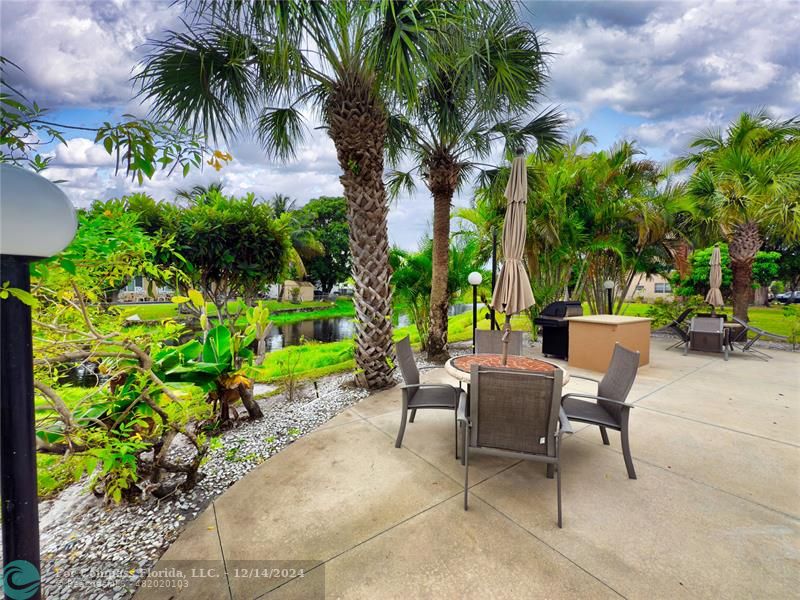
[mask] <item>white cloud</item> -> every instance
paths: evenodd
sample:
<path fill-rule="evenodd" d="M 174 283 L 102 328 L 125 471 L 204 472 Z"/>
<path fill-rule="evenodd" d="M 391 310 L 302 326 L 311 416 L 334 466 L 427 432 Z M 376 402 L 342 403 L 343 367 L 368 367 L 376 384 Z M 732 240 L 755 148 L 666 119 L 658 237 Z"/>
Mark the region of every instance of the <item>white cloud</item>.
<path fill-rule="evenodd" d="M 176 21 L 180 8 L 168 2 L 133 0 L 118 0 L 114 2 L 93 2 L 33 0 L 3 0 L 0 39 L 0 52 L 23 69 L 22 73 L 9 70 L 10 80 L 24 93 L 37 100 L 40 105 L 52 108 L 68 106 L 105 106 L 125 103 L 131 98 L 132 90 L 129 79 L 142 47 L 148 39 Z"/>
<path fill-rule="evenodd" d="M 602 106 L 610 106 L 616 110 L 653 119 L 672 118 L 688 112 L 703 112 L 723 104 L 734 112 L 768 104 L 785 104 L 791 99 L 796 104 L 796 93 L 788 82 L 800 68 L 800 53 L 796 51 L 797 33 L 800 29 L 800 13 L 797 2 L 739 2 L 710 1 L 700 4 L 679 2 L 636 4 L 637 18 L 621 27 L 622 17 L 609 21 L 609 11 L 634 8 L 634 3 L 612 2 L 565 3 L 577 7 L 574 18 L 567 20 L 561 15 L 551 23 L 535 20 L 537 3 L 533 3 L 534 23 L 549 41 L 547 49 L 553 52 L 550 97 L 569 105 L 580 104 L 587 113 Z"/>
<path fill-rule="evenodd" d="M 67 142 L 59 144 L 54 151 L 53 165 L 62 166 L 89 167 L 106 167 L 115 165 L 115 159 L 101 146 L 89 139 L 77 137 L 67 140 Z"/>

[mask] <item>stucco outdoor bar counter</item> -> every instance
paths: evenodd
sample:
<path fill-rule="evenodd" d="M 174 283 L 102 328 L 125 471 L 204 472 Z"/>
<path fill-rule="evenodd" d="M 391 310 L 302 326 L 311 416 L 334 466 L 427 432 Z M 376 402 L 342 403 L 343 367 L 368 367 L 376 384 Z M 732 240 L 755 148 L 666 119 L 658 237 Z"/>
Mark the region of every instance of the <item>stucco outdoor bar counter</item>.
<path fill-rule="evenodd" d="M 571 367 L 587 369 L 605 373 L 610 362 L 614 347 L 617 342 L 629 349 L 640 352 L 639 366 L 648 365 L 650 350 L 650 318 L 630 317 L 614 315 L 593 315 L 590 316 L 569 317 L 569 350 L 568 363 Z"/>

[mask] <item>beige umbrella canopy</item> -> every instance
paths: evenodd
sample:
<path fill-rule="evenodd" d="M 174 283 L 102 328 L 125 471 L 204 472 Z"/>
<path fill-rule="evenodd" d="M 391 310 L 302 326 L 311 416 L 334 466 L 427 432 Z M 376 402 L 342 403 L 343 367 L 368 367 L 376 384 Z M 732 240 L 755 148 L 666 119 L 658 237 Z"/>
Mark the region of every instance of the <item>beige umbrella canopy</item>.
<path fill-rule="evenodd" d="M 716 307 L 720 307 L 724 305 L 724 301 L 720 289 L 722 282 L 721 255 L 718 245 L 714 247 L 709 263 L 710 267 L 709 283 L 710 288 L 705 298 L 705 302 L 712 305 L 712 315 Z"/>
<path fill-rule="evenodd" d="M 532 306 L 535 302 L 523 260 L 526 237 L 527 220 L 526 216 L 527 194 L 527 173 L 525 157 L 518 153 L 512 164 L 511 171 L 505 193 L 508 202 L 503 231 L 503 244 L 504 262 L 493 295 L 491 305 L 495 310 L 505 314 L 503 364 L 507 364 L 507 351 L 510 328 L 510 317 Z"/>

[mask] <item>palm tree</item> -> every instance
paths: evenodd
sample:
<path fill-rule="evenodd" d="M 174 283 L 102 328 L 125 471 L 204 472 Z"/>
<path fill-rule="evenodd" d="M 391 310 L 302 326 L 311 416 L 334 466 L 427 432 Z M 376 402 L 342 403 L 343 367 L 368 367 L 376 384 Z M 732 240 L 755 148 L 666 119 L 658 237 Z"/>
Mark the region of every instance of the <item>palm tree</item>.
<path fill-rule="evenodd" d="M 705 212 L 713 215 L 713 223 L 728 242 L 733 277 L 732 292 L 735 316 L 746 321 L 752 287 L 752 267 L 757 253 L 762 247 L 765 235 L 779 236 L 792 241 L 800 238 L 800 117 L 778 121 L 762 110 L 754 113 L 743 113 L 729 125 L 725 134 L 718 130 L 710 130 L 699 135 L 689 146 L 696 150 L 678 160 L 678 167 L 696 167 L 687 184 L 688 190 Z"/>
<path fill-rule="evenodd" d="M 445 59 L 428 72 L 419 103 L 413 115 L 414 133 L 403 140 L 403 150 L 413 158 L 414 167 L 407 172 L 393 171 L 389 184 L 391 194 L 397 194 L 402 188 L 411 191 L 414 186 L 413 173 L 420 174 L 433 197 L 433 265 L 429 336 L 427 346 L 428 360 L 447 360 L 448 278 L 451 209 L 453 197 L 477 167 L 474 161 L 487 158 L 491 154 L 493 140 L 505 138 L 507 150 L 536 138 L 543 150 L 558 142 L 564 119 L 554 110 L 545 111 L 524 126 L 519 117 L 532 108 L 545 81 L 544 54 L 534 31 L 519 20 L 512 3 L 494 4 L 482 28 L 470 31 L 455 27 L 448 31 L 442 54 Z"/>
<path fill-rule="evenodd" d="M 324 3 L 305 0 L 278 2 L 241 2 L 237 0 L 198 0 L 188 31 L 169 33 L 164 41 L 155 42 L 139 77 L 143 96 L 155 99 L 156 113 L 201 130 L 211 137 L 230 137 L 243 128 L 254 127 L 267 153 L 287 160 L 304 134 L 302 108 L 315 110 L 336 148 L 348 211 L 357 321 L 355 356 L 361 382 L 371 389 L 393 384 L 390 271 L 388 258 L 387 199 L 383 179 L 385 145 L 393 109 L 416 102 L 420 82 L 428 66 L 435 63 L 433 42 L 444 25 L 454 20 L 475 28 L 478 2 L 382 1 L 342 0 Z"/>
<path fill-rule="evenodd" d="M 307 274 L 305 261 L 324 255 L 325 249 L 312 230 L 301 223 L 297 215 L 296 200 L 284 194 L 277 193 L 265 202 L 270 208 L 280 228 L 285 231 L 291 242 L 291 250 L 288 263 L 290 273 L 287 275 L 305 278 Z"/>
<path fill-rule="evenodd" d="M 296 211 L 296 200 L 295 200 L 284 194 L 276 193 L 267 200 L 267 203 L 271 208 L 276 218 L 280 217 L 285 213 Z"/>
<path fill-rule="evenodd" d="M 175 191 L 175 199 L 186 201 L 189 205 L 201 203 L 207 199 L 214 192 L 221 193 L 224 188 L 224 183 L 220 181 L 213 182 L 208 185 L 196 185 L 189 189 L 182 188 Z"/>

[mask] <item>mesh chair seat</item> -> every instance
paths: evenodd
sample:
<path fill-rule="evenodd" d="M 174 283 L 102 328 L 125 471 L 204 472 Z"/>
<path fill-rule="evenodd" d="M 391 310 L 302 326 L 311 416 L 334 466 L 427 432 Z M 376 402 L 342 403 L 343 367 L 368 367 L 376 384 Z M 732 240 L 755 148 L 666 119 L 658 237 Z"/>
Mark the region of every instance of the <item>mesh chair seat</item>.
<path fill-rule="evenodd" d="M 457 388 L 449 387 L 421 387 L 416 389 L 415 393 L 408 403 L 408 408 L 433 407 L 450 408 L 455 409 L 457 406 L 457 401 L 458 395 L 456 394 Z"/>
<path fill-rule="evenodd" d="M 569 419 L 572 420 L 606 426 L 615 429 L 619 429 L 620 425 L 602 406 L 593 401 L 586 401 L 566 395 L 562 401 L 562 405 Z"/>

